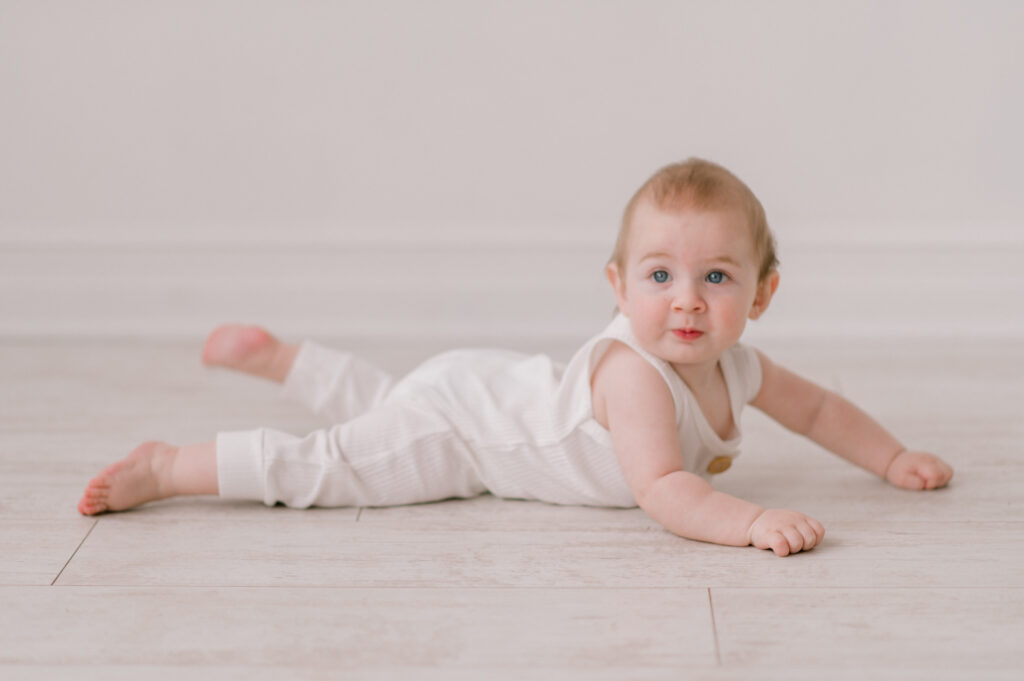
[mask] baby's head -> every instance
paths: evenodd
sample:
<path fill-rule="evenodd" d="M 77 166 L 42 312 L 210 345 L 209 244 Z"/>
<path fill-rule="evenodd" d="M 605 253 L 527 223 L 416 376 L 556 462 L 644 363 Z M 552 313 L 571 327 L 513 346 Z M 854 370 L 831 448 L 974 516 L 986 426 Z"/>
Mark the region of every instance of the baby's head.
<path fill-rule="evenodd" d="M 759 260 L 758 283 L 762 283 L 778 268 L 775 239 L 768 225 L 764 209 L 756 196 L 742 181 L 722 166 L 699 158 L 690 159 L 661 168 L 642 185 L 631 198 L 625 209 L 612 256 L 609 262 L 617 267 L 620 273 L 625 273 L 629 240 L 638 206 L 646 202 L 663 211 L 687 210 L 696 211 L 737 211 L 744 216 L 749 226 L 753 245 Z"/>
<path fill-rule="evenodd" d="M 779 282 L 774 242 L 762 205 L 746 185 L 723 167 L 700 159 L 691 159 L 660 169 L 634 194 L 625 211 L 614 252 L 606 270 L 622 314 L 629 318 L 634 336 L 647 352 L 679 366 L 717 362 L 718 357 L 740 339 L 748 319 L 758 319 L 769 304 Z"/>

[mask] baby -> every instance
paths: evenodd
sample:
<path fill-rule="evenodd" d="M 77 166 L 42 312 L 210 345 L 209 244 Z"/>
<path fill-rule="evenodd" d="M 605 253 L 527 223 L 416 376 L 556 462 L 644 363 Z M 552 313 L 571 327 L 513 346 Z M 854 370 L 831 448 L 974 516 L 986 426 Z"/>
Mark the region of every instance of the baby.
<path fill-rule="evenodd" d="M 504 498 L 533 499 L 557 504 L 640 507 L 668 530 L 683 537 L 732 546 L 754 546 L 783 556 L 811 549 L 824 540 L 820 522 L 794 510 L 768 509 L 714 490 L 708 479 L 728 469 L 738 452 L 740 412 L 748 402 L 785 426 L 899 487 L 918 490 L 944 487 L 954 474 L 950 466 L 931 454 L 909 450 L 855 405 L 772 362 L 760 352 L 739 343 L 746 321 L 763 315 L 779 285 L 774 242 L 760 202 L 743 182 L 715 163 L 694 159 L 660 169 L 634 194 L 625 211 L 615 249 L 606 271 L 620 312 L 563 367 L 544 357 L 497 350 L 459 350 L 432 358 L 398 381 L 358 357 L 311 344 L 287 345 L 260 328 L 231 325 L 215 329 L 206 341 L 202 361 L 283 383 L 284 395 L 301 401 L 336 425 L 301 438 L 270 429 L 219 434 L 215 441 L 183 447 L 148 441 L 90 481 L 77 508 L 86 515 L 127 509 L 149 501 L 182 495 L 211 494 L 295 507 L 400 505 L 490 493 Z"/>

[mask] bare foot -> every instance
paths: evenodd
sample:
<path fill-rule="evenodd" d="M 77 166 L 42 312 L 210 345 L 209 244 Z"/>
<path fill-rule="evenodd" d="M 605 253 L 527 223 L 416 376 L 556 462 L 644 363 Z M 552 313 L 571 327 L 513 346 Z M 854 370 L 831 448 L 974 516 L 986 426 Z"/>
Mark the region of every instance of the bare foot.
<path fill-rule="evenodd" d="M 146 502 L 174 496 L 171 483 L 172 470 L 179 448 L 162 442 L 146 442 L 136 448 L 124 459 L 107 467 L 90 481 L 78 505 L 79 512 L 85 515 L 95 515 L 103 512 L 124 510 Z"/>
<path fill-rule="evenodd" d="M 297 346 L 283 343 L 264 329 L 254 326 L 232 324 L 219 327 L 209 334 L 203 350 L 202 361 L 206 366 L 219 366 L 280 382 L 284 381 L 290 369 L 298 350 Z"/>

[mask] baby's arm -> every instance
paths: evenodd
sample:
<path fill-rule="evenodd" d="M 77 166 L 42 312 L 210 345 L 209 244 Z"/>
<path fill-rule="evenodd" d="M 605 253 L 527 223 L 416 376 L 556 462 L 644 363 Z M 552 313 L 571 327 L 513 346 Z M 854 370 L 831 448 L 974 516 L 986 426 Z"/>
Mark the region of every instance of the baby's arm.
<path fill-rule="evenodd" d="M 812 548 L 823 540 L 824 530 L 816 520 L 794 511 L 770 510 L 717 491 L 701 478 L 683 470 L 672 396 L 664 380 L 650 364 L 624 345 L 614 344 L 602 360 L 594 375 L 594 393 L 600 394 L 613 445 L 628 484 L 639 506 L 669 531 L 687 538 L 727 545 L 769 548 L 781 556 Z"/>
<path fill-rule="evenodd" d="M 761 390 L 751 403 L 787 428 L 805 436 L 827 449 L 898 486 L 910 489 L 933 489 L 947 485 L 953 474 L 952 468 L 936 456 L 923 452 L 910 451 L 867 414 L 845 399 L 773 363 L 759 352 L 763 379 Z"/>

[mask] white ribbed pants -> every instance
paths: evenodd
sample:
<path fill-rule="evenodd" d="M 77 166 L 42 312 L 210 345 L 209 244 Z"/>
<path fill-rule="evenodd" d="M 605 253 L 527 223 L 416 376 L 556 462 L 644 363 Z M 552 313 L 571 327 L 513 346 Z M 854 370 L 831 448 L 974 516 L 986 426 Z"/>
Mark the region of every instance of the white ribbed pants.
<path fill-rule="evenodd" d="M 220 433 L 216 440 L 219 495 L 226 498 L 259 500 L 270 506 L 280 502 L 291 507 L 387 506 L 475 496 L 487 491 L 476 471 L 468 449 L 447 418 L 429 399 L 429 394 L 407 390 L 395 391 L 393 377 L 354 355 L 304 343 L 284 384 L 283 394 L 302 403 L 337 425 L 300 437 L 269 429 Z"/>

